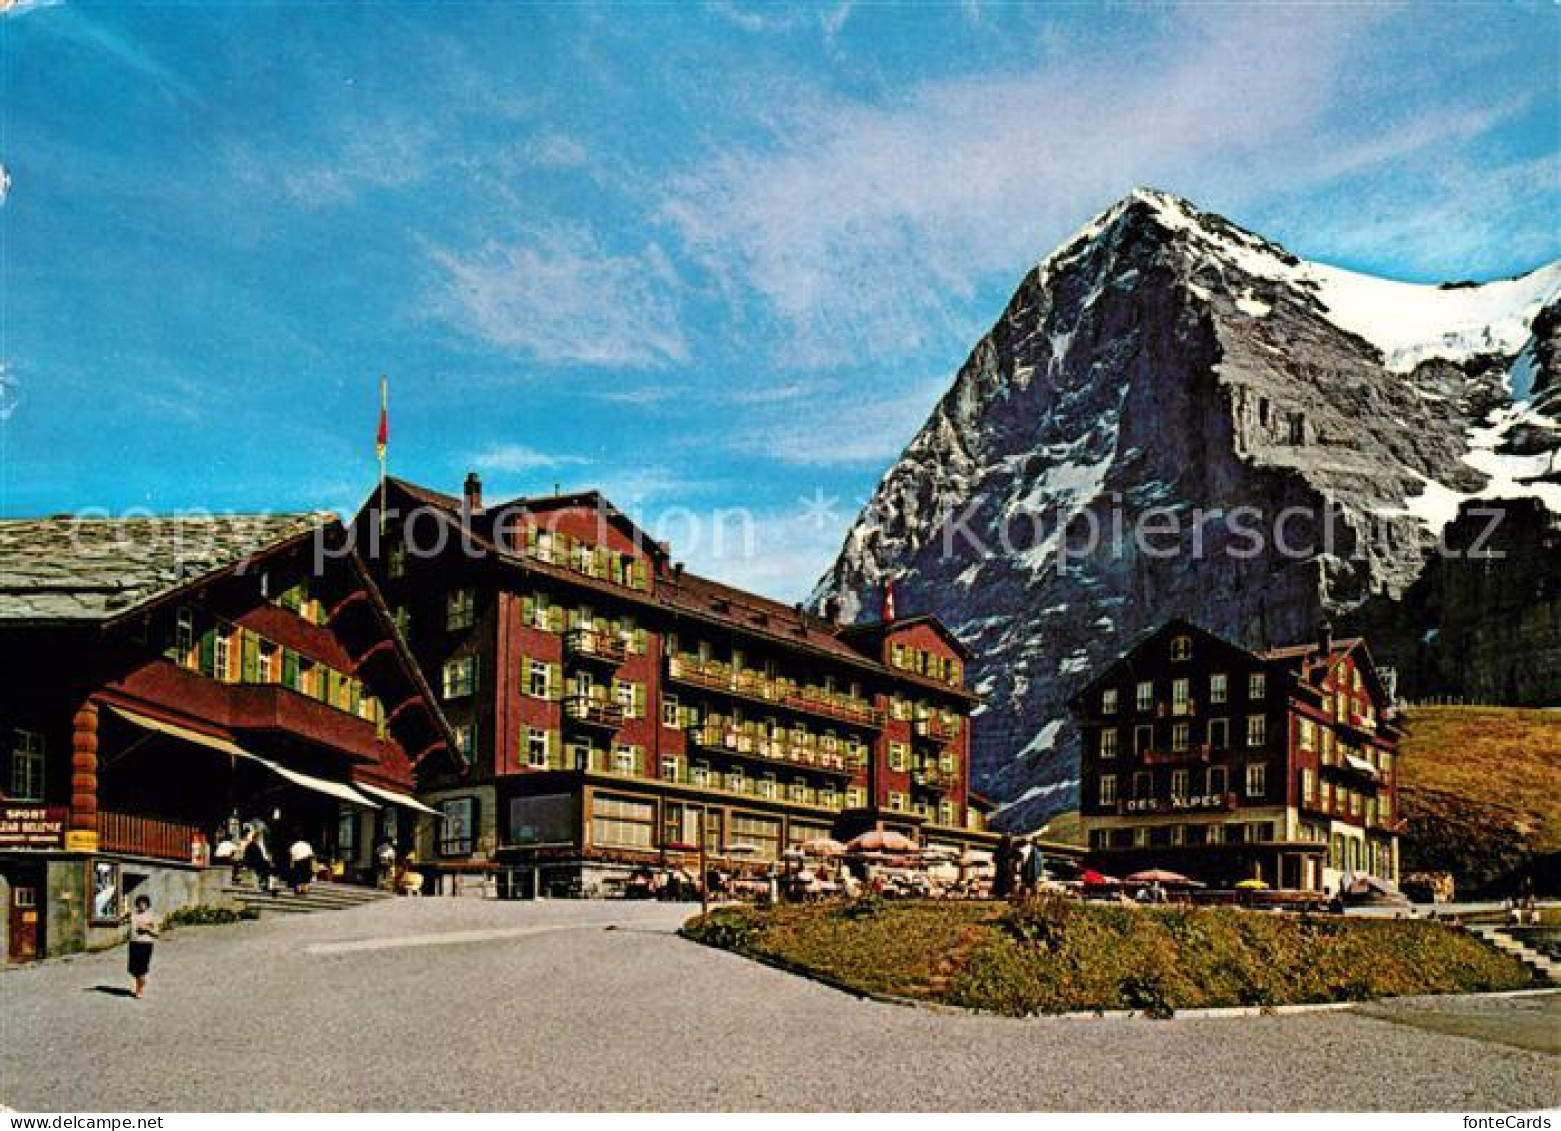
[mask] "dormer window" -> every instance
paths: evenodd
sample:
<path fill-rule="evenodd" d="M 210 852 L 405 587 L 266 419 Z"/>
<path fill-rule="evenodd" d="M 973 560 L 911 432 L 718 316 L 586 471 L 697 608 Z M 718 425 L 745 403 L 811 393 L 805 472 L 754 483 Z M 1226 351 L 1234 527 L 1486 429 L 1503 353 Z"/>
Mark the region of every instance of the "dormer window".
<path fill-rule="evenodd" d="M 1192 648 L 1192 640 L 1190 636 L 1182 635 L 1174 638 L 1171 643 L 1171 660 L 1176 661 L 1183 661 L 1191 658 Z"/>

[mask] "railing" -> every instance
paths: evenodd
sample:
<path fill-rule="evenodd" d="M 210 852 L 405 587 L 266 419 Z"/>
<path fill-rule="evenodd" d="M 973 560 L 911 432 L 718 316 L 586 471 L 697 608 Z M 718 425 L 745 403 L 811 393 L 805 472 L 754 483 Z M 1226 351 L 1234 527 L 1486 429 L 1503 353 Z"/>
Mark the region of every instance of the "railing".
<path fill-rule="evenodd" d="M 915 721 L 914 730 L 917 736 L 927 738 L 938 743 L 946 743 L 954 740 L 958 733 L 957 727 L 952 726 L 937 716 L 929 716 Z"/>
<path fill-rule="evenodd" d="M 687 735 L 691 744 L 702 749 L 747 755 L 760 759 L 786 762 L 795 765 L 843 773 L 849 772 L 842 754 L 816 750 L 807 747 L 759 737 L 747 732 L 706 724 L 700 724 L 688 728 Z"/>
<path fill-rule="evenodd" d="M 565 650 L 569 655 L 588 658 L 593 658 L 614 663 L 622 663 L 627 657 L 627 648 L 622 640 L 610 634 L 587 629 L 574 629 L 565 634 L 564 641 Z"/>
<path fill-rule="evenodd" d="M 635 560 L 640 563 L 626 567 L 622 563 L 616 577 L 610 564 L 599 565 L 594 552 L 581 558 L 562 546 L 527 545 L 522 541 L 517 547 L 524 555 L 538 561 L 596 580 L 643 592 L 650 588 L 646 579 L 648 568 L 639 558 Z"/>
<path fill-rule="evenodd" d="M 939 769 L 927 768 L 913 770 L 912 777 L 913 784 L 931 790 L 939 792 L 946 792 L 952 787 L 953 781 L 952 775 Z"/>
<path fill-rule="evenodd" d="M 1208 762 L 1212 755 L 1212 748 L 1206 744 L 1197 744 L 1180 751 L 1172 750 L 1143 750 L 1140 756 L 1143 763 L 1149 765 L 1204 763 Z"/>
<path fill-rule="evenodd" d="M 668 660 L 668 674 L 671 679 L 708 689 L 741 696 L 864 726 L 878 728 L 884 726 L 884 713 L 861 702 L 842 696 L 829 698 L 785 685 L 781 681 L 743 670 L 734 671 L 727 665 L 673 657 Z"/>
<path fill-rule="evenodd" d="M 192 840 L 200 830 L 196 825 L 128 814 L 98 810 L 98 831 L 100 848 L 104 851 L 190 863 L 192 852 Z"/>
<path fill-rule="evenodd" d="M 575 696 L 565 700 L 564 705 L 566 718 L 578 722 L 615 728 L 621 726 L 624 720 L 623 709 L 619 704 L 605 700 L 596 699 L 585 696 Z"/>

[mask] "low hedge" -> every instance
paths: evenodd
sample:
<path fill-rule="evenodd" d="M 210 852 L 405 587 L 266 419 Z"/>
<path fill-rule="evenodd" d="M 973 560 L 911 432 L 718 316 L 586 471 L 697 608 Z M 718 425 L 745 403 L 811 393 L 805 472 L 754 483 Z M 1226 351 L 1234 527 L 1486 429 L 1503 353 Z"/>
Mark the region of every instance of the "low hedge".
<path fill-rule="evenodd" d="M 1436 922 L 1282 915 L 1225 908 L 1143 908 L 1088 904 L 1053 897 L 1010 903 L 874 902 L 772 909 L 726 908 L 684 927 L 690 938 L 798 970 L 862 992 L 909 997 L 1011 1015 L 1081 1011 L 1134 1010 L 1167 1017 L 1178 1009 L 1364 1000 L 1391 996 L 1518 989 L 1534 984 L 1527 967 L 1459 929 Z"/>

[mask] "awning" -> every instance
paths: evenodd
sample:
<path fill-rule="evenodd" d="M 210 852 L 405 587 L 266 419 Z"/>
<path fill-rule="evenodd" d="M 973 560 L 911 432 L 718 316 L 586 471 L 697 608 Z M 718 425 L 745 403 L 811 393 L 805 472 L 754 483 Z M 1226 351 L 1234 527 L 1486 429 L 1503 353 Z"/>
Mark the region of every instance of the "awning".
<path fill-rule="evenodd" d="M 255 761 L 293 784 L 357 805 L 377 810 L 381 806 L 345 784 L 315 777 L 246 750 L 229 740 L 206 734 L 178 725 L 157 720 L 109 703 L 111 710 L 132 723 L 145 729 L 171 736 L 233 756 Z"/>
<path fill-rule="evenodd" d="M 1374 766 L 1368 761 L 1354 754 L 1346 754 L 1346 762 L 1354 769 L 1363 773 L 1374 776 L 1377 772 Z"/>
<path fill-rule="evenodd" d="M 354 788 L 376 798 L 411 809 L 439 816 L 439 811 L 421 802 L 410 795 L 386 789 L 363 782 L 355 782 Z"/>

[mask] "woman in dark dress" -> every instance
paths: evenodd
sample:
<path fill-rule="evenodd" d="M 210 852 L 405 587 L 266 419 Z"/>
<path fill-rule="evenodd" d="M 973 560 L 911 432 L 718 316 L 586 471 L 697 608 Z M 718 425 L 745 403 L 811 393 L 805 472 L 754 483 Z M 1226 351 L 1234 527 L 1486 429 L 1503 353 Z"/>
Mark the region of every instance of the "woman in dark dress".
<path fill-rule="evenodd" d="M 144 895 L 136 897 L 134 914 L 130 916 L 131 929 L 128 950 L 128 972 L 134 980 L 134 996 L 138 999 L 143 997 L 151 961 L 154 942 L 159 937 L 160 922 L 152 912 L 150 899 Z"/>

